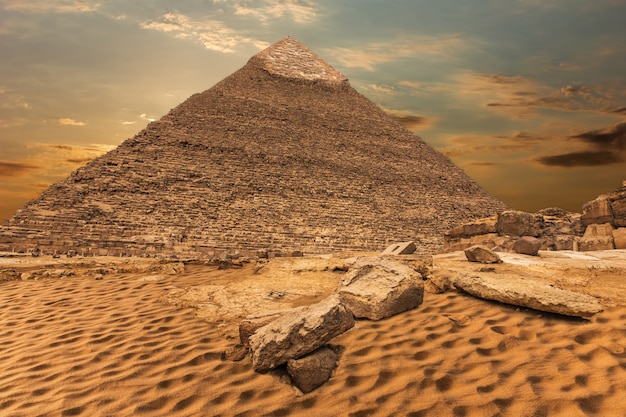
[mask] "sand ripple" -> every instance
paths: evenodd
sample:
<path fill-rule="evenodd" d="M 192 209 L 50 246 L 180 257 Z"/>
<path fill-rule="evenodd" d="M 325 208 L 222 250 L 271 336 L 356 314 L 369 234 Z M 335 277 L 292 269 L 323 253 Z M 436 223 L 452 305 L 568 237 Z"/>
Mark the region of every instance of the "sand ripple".
<path fill-rule="evenodd" d="M 283 382 L 279 371 L 262 375 L 253 372 L 249 358 L 237 363 L 221 361 L 219 353 L 237 343 L 222 331 L 220 325 L 200 320 L 192 309 L 175 307 L 158 301 L 172 285 L 201 285 L 204 274 L 198 267 L 183 275 L 146 279 L 145 275 L 130 274 L 108 275 L 101 281 L 79 276 L 38 281 L 0 283 L 0 416 L 262 416 L 543 416 L 626 415 L 626 308 L 616 308 L 604 312 L 591 321 L 569 319 L 484 301 L 457 293 L 427 294 L 421 308 L 380 322 L 359 321 L 354 329 L 333 341 L 344 347 L 339 368 L 326 386 L 304 396 Z"/>

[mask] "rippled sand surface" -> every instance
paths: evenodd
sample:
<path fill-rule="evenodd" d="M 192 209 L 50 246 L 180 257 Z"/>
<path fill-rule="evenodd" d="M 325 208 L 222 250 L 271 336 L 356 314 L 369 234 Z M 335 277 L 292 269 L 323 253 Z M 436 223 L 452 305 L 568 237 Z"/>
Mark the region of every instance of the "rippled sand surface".
<path fill-rule="evenodd" d="M 0 282 L 0 416 L 346 416 L 626 416 L 626 308 L 612 307 L 589 321 L 559 317 L 481 300 L 459 293 L 427 294 L 420 308 L 379 322 L 358 321 L 356 327 L 332 341 L 344 347 L 338 369 L 328 383 L 305 396 L 285 382 L 280 373 L 254 374 L 249 357 L 240 362 L 221 361 L 221 352 L 237 343 L 228 329 L 235 323 L 198 317 L 195 309 L 180 307 L 161 301 L 171 287 L 198 286 L 222 271 L 196 265 L 180 275 L 108 274 L 101 280 L 79 274 L 66 278 Z M 251 275 L 251 268 L 224 272 L 231 279 Z"/>

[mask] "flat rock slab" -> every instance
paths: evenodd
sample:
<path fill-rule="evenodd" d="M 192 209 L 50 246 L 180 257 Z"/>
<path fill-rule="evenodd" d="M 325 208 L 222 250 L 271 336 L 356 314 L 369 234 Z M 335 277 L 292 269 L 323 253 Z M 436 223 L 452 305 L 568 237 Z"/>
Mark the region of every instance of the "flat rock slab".
<path fill-rule="evenodd" d="M 348 308 L 356 318 L 366 318 L 372 320 L 380 320 L 417 307 L 422 303 L 424 287 L 421 275 L 408 266 L 393 259 L 381 257 L 364 257 L 358 259 L 341 281 L 338 292 L 344 305 Z"/>
<path fill-rule="evenodd" d="M 588 295 L 554 287 L 545 282 L 508 275 L 472 275 L 457 274 L 452 280 L 455 287 L 477 297 L 552 313 L 570 316 L 588 318 L 602 311 L 603 307 L 598 299 Z"/>
<path fill-rule="evenodd" d="M 272 369 L 285 363 L 289 360 L 299 358 L 317 349 L 354 326 L 354 317 L 341 302 L 337 295 L 332 295 L 317 303 L 309 306 L 295 308 L 257 330 L 248 338 L 252 356 L 253 367 L 255 371 L 262 372 Z"/>
<path fill-rule="evenodd" d="M 417 249 L 415 244 L 412 240 L 407 242 L 395 243 L 389 246 L 383 251 L 383 255 L 407 255 L 415 253 L 416 249 Z"/>

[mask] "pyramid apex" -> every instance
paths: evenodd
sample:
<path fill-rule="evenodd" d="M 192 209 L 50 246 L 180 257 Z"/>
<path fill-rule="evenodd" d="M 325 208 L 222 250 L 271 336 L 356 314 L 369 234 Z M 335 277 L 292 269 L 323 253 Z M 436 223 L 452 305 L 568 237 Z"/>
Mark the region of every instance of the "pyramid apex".
<path fill-rule="evenodd" d="M 271 74 L 294 79 L 304 79 L 312 81 L 323 81 L 330 84 L 348 84 L 348 79 L 333 67 L 294 38 L 287 36 L 257 54 L 253 58 L 260 62 L 263 69 Z"/>

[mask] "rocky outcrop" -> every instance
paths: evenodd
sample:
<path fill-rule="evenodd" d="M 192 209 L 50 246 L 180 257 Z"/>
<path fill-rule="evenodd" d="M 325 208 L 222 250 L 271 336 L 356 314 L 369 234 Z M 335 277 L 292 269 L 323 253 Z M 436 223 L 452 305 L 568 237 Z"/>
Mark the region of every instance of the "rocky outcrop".
<path fill-rule="evenodd" d="M 475 245 L 465 249 L 465 255 L 468 261 L 480 263 L 485 264 L 489 264 L 500 263 L 501 261 L 500 257 L 494 252 L 483 246 L 479 245 Z"/>
<path fill-rule="evenodd" d="M 603 224 L 608 223 L 617 228 L 626 226 L 626 179 L 620 188 L 612 192 L 601 195 L 595 199 L 583 205 L 582 221 L 585 226 L 593 224 Z"/>
<path fill-rule="evenodd" d="M 479 275 L 464 275 L 458 274 L 452 279 L 455 287 L 475 296 L 486 299 L 498 301 L 503 303 L 526 307 L 542 311 L 564 315 L 588 318 L 604 309 L 598 299 L 588 295 L 557 288 L 543 281 L 530 279 L 523 277 L 499 274 L 494 276 L 485 274 Z"/>
<path fill-rule="evenodd" d="M 406 265 L 393 259 L 376 257 L 359 258 L 341 281 L 338 293 L 343 303 L 356 318 L 366 318 L 372 320 L 380 320 L 417 307 L 422 303 L 424 289 L 421 275 Z"/>
<path fill-rule="evenodd" d="M 587 226 L 585 233 L 578 243 L 579 250 L 584 251 L 608 250 L 615 249 L 613 233 L 613 229 L 610 223 L 606 223 L 602 224 L 591 224 Z"/>
<path fill-rule="evenodd" d="M 530 251 L 529 237 L 538 239 L 533 245 L 539 244 L 539 250 L 579 250 L 583 251 L 622 248 L 626 245 L 623 241 L 619 229 L 626 226 L 626 184 L 617 190 L 603 195 L 583 205 L 583 214 L 571 213 L 559 208 L 547 208 L 533 214 L 519 211 L 504 211 L 495 216 L 475 220 L 453 228 L 444 235 L 444 252 L 463 250 L 473 245 L 479 244 L 501 251 Z M 520 242 L 520 238 L 527 240 Z"/>
<path fill-rule="evenodd" d="M 333 295 L 318 303 L 304 307 L 296 308 L 256 330 L 249 338 L 249 344 L 252 354 L 252 361 L 254 370 L 260 372 L 267 371 L 283 364 L 292 359 L 299 358 L 317 349 L 354 326 L 354 318 L 341 302 L 339 296 Z"/>
<path fill-rule="evenodd" d="M 338 356 L 329 346 L 324 346 L 303 357 L 296 359 L 290 359 L 287 363 L 287 371 L 291 378 L 293 384 L 297 387 L 304 393 L 310 392 L 327 382 L 332 375 L 338 364 Z"/>
<path fill-rule="evenodd" d="M 616 249 L 626 249 L 626 227 L 622 227 L 613 230 L 613 237 L 615 248 Z"/>

